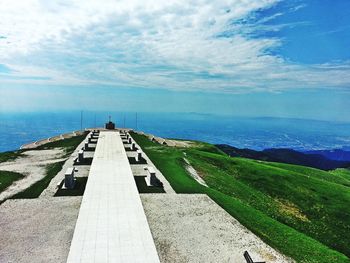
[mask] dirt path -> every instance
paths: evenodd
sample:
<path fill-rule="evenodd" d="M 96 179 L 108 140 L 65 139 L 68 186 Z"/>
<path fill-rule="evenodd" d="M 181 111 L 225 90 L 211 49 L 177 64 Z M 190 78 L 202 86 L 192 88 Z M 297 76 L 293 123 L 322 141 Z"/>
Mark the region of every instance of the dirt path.
<path fill-rule="evenodd" d="M 194 168 L 186 158 L 183 158 L 186 164 L 185 168 L 186 170 L 191 176 L 193 178 L 199 183 L 204 186 L 208 187 L 208 186 L 203 179 L 199 176 L 197 172 Z"/>

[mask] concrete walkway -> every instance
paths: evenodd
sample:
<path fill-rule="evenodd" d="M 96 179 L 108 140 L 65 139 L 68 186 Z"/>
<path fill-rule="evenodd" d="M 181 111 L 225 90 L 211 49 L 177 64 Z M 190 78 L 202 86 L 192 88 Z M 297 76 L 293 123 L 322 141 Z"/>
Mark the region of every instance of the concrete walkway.
<path fill-rule="evenodd" d="M 101 131 L 97 145 L 88 180 L 79 213 L 70 250 L 67 261 L 68 263 L 123 262 L 131 263 L 136 262 L 144 263 L 149 262 L 159 262 L 158 256 L 132 173 L 122 141 L 118 132 L 110 131 Z"/>

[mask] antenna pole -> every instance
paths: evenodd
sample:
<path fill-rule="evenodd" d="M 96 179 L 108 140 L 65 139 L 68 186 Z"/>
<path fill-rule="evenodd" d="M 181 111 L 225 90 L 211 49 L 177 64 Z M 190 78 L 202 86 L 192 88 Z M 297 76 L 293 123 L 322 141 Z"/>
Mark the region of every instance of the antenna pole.
<path fill-rule="evenodd" d="M 81 130 L 82 132 L 83 128 L 83 111 L 81 111 L 81 117 L 80 115 L 81 119 L 80 122 Z"/>
<path fill-rule="evenodd" d="M 138 128 L 138 115 L 136 111 L 136 131 Z"/>

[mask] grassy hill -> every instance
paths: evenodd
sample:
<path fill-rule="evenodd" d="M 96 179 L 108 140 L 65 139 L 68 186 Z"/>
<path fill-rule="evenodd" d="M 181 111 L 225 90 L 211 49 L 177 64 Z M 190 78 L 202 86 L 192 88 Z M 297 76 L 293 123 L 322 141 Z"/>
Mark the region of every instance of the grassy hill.
<path fill-rule="evenodd" d="M 324 155 L 310 152 L 308 153 L 299 152 L 292 149 L 279 148 L 273 149 L 266 149 L 262 151 L 258 151 L 250 149 L 240 149 L 229 145 L 223 144 L 217 145 L 217 147 L 226 153 L 230 156 L 235 157 L 242 157 L 251 159 L 292 164 L 294 164 L 316 168 L 324 170 L 332 170 L 338 168 L 343 168 L 350 167 L 350 162 L 346 160 L 336 160 L 330 159 L 325 156 Z"/>
<path fill-rule="evenodd" d="M 177 193 L 205 193 L 244 225 L 263 239 L 267 243 L 299 262 L 349 262 L 350 249 L 347 245 L 350 231 L 350 213 L 348 206 L 350 199 L 350 173 L 344 169 L 328 172 L 307 167 L 278 163 L 273 163 L 241 158 L 235 158 L 229 157 L 214 146 L 198 142 L 195 147 L 187 148 L 175 148 L 157 144 L 150 141 L 144 136 L 136 134 L 131 134 L 168 180 Z M 185 170 L 184 156 L 186 157 L 205 181 L 209 187 L 205 187 L 196 182 Z"/>

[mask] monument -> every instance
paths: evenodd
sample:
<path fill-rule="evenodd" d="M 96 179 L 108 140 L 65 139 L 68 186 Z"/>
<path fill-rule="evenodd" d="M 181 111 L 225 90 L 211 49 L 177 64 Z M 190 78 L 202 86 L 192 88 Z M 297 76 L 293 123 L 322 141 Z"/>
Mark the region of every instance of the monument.
<path fill-rule="evenodd" d="M 105 128 L 109 130 L 111 130 L 115 129 L 115 122 L 114 124 L 111 120 L 111 116 L 109 116 L 109 122 L 105 124 Z"/>

